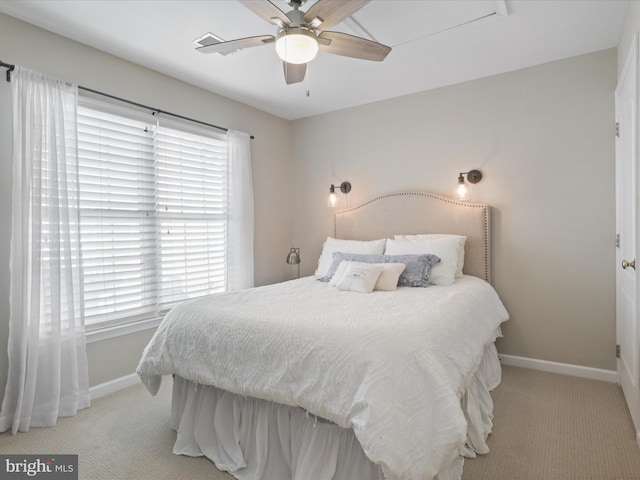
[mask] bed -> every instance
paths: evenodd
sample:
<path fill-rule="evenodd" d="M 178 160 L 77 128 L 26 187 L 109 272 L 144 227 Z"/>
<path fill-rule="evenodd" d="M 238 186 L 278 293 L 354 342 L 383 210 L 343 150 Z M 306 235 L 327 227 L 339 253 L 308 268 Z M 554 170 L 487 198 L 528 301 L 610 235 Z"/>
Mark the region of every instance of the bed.
<path fill-rule="evenodd" d="M 240 480 L 258 479 L 335 480 L 415 479 L 460 480 L 464 458 L 489 451 L 485 441 L 492 427 L 493 406 L 489 392 L 500 383 L 500 367 L 494 343 L 508 315 L 490 282 L 489 206 L 460 202 L 425 193 L 401 193 L 382 196 L 361 206 L 335 213 L 335 240 L 326 239 L 324 257 L 330 240 L 339 246 L 368 244 L 383 240 L 386 249 L 416 244 L 440 235 L 464 238 L 463 258 L 451 284 L 431 284 L 425 288 L 403 287 L 358 294 L 321 272 L 322 256 L 315 276 L 267 286 L 187 301 L 169 312 L 143 353 L 137 372 L 152 395 L 157 392 L 164 375 L 173 375 L 172 424 L 177 433 L 174 454 L 205 456 Z M 334 250 L 332 257 L 333 276 L 338 278 L 337 266 L 382 270 L 378 262 L 342 262 Z M 441 275 L 446 264 L 433 259 Z M 432 266 L 430 282 L 436 282 L 436 266 Z"/>

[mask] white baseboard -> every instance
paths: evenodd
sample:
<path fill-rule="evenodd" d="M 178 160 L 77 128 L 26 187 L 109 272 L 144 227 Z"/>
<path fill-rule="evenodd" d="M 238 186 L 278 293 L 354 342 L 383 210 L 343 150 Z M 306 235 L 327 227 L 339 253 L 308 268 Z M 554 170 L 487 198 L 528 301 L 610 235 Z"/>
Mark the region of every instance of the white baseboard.
<path fill-rule="evenodd" d="M 90 387 L 90 398 L 92 401 L 104 396 L 118 391 L 141 383 L 139 376 L 135 373 L 117 378 L 107 382 Z"/>
<path fill-rule="evenodd" d="M 498 354 L 502 364 L 506 365 L 519 367 L 579 377 L 616 383 L 620 382 L 616 371 L 600 369 L 570 364 L 561 363 L 516 356 L 503 354 Z"/>

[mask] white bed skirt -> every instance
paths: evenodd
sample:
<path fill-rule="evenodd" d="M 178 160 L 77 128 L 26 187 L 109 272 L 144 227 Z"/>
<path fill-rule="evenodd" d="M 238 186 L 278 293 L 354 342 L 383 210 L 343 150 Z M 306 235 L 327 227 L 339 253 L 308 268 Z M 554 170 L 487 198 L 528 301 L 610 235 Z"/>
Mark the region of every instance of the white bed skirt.
<path fill-rule="evenodd" d="M 173 453 L 191 456 L 205 456 L 214 462 L 218 470 L 227 471 L 240 480 L 276 479 L 281 480 L 381 480 L 385 478 L 380 467 L 367 458 L 352 430 L 343 428 L 333 423 L 314 416 L 302 409 L 285 406 L 268 401 L 245 397 L 209 386 L 198 385 L 175 375 L 172 402 L 172 426 L 178 433 Z M 460 480 L 462 474 L 463 456 L 472 457 L 489 451 L 486 440 L 492 428 L 493 404 L 490 393 L 501 381 L 501 369 L 495 345 L 491 342 L 486 349 L 478 369 L 468 380 L 466 390 L 460 401 L 468 423 L 467 441 L 459 455 L 448 467 L 439 472 L 434 480 Z"/>

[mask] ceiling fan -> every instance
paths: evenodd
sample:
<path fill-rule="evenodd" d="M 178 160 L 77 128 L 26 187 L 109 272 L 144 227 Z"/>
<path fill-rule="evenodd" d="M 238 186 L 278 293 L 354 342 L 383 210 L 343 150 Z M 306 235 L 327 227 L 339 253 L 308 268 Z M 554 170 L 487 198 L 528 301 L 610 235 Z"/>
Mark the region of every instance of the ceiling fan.
<path fill-rule="evenodd" d="M 306 64 L 314 58 L 319 50 L 338 55 L 374 61 L 383 61 L 391 50 L 388 46 L 360 37 L 339 32 L 327 31 L 327 29 L 341 22 L 366 5 L 371 0 L 319 0 L 305 12 L 299 9 L 307 0 L 290 0 L 286 2 L 294 9 L 285 13 L 269 0 L 238 0 L 247 8 L 266 21 L 279 27 L 276 35 L 261 35 L 226 41 L 222 41 L 209 37 L 197 50 L 203 53 L 216 53 L 225 55 L 241 49 L 260 46 L 275 42 L 276 52 L 283 62 L 285 81 L 290 84 L 301 82 L 306 75 Z"/>

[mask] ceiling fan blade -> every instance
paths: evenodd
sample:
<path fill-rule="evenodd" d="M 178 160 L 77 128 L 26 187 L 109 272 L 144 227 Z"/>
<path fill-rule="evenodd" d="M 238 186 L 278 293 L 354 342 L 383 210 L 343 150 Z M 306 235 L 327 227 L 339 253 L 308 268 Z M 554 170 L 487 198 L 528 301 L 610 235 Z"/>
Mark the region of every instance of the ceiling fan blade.
<path fill-rule="evenodd" d="M 319 49 L 326 52 L 339 55 L 356 58 L 375 61 L 383 61 L 391 50 L 391 48 L 382 44 L 359 37 L 339 32 L 322 32 L 318 37 L 323 40 L 330 40 L 329 45 L 324 42 L 319 42 Z"/>
<path fill-rule="evenodd" d="M 285 25 L 289 25 L 291 21 L 288 16 L 275 5 L 267 0 L 239 0 L 244 6 L 269 23 L 274 23 L 271 18 L 279 18 Z"/>
<path fill-rule="evenodd" d="M 303 81 L 306 73 L 306 64 L 294 64 L 283 62 L 283 67 L 286 84 L 291 84 L 298 83 Z"/>
<path fill-rule="evenodd" d="M 260 36 L 248 37 L 235 40 L 220 42 L 196 48 L 196 50 L 202 53 L 217 53 L 224 55 L 231 53 L 238 50 L 253 47 L 264 45 L 274 41 L 275 37 L 271 35 L 264 35 Z"/>
<path fill-rule="evenodd" d="M 325 30 L 341 22 L 366 5 L 370 0 L 320 0 L 311 6 L 304 16 L 305 21 L 309 23 L 318 16 L 322 21 L 318 28 Z"/>

